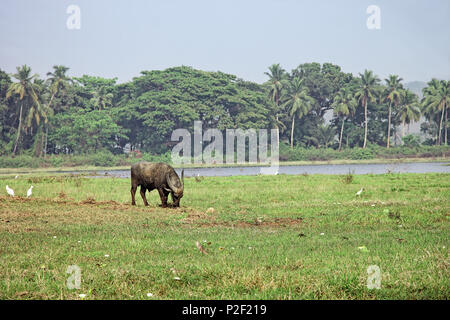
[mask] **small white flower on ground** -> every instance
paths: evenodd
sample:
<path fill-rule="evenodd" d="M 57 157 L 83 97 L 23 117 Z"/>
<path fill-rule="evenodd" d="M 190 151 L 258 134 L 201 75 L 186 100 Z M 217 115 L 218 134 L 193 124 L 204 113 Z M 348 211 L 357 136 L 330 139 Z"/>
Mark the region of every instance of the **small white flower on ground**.
<path fill-rule="evenodd" d="M 86 297 L 86 294 L 79 294 L 79 297 L 83 299 L 84 298 Z"/>
<path fill-rule="evenodd" d="M 81 241 L 78 241 L 78 243 L 81 243 Z"/>
<path fill-rule="evenodd" d="M 375 207 L 375 204 L 370 205 L 373 207 Z"/>
<path fill-rule="evenodd" d="M 251 248 L 253 247 L 248 247 L 249 250 L 253 249 Z"/>
<path fill-rule="evenodd" d="M 172 279 L 177 280 L 181 280 L 181 278 L 179 277 L 175 277 Z"/>
<path fill-rule="evenodd" d="M 54 236 L 52 237 L 55 239 L 58 237 Z"/>
<path fill-rule="evenodd" d="M 109 254 L 105 254 L 105 257 L 109 257 Z"/>
<path fill-rule="evenodd" d="M 398 226 L 401 228 L 404 226 L 400 225 Z"/>
<path fill-rule="evenodd" d="M 152 297 L 154 295 L 151 293 L 147 293 L 147 297 Z"/>
<path fill-rule="evenodd" d="M 325 235 L 323 234 L 325 233 L 320 233 L 321 236 Z"/>

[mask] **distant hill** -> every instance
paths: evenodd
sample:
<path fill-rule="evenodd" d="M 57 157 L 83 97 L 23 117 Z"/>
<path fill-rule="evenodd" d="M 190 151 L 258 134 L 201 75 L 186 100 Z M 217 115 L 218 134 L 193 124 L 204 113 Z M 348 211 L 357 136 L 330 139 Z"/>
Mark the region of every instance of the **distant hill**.
<path fill-rule="evenodd" d="M 426 82 L 420 81 L 413 81 L 405 83 L 404 87 L 410 90 L 419 96 L 419 98 L 422 98 L 422 89 L 427 86 Z"/>

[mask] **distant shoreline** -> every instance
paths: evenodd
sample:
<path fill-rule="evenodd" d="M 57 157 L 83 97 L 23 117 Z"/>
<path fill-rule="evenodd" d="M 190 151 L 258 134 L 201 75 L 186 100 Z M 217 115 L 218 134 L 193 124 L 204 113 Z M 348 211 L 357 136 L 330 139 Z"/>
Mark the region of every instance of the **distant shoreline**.
<path fill-rule="evenodd" d="M 436 157 L 434 158 L 411 158 L 389 159 L 377 159 L 355 160 L 340 160 L 318 161 L 283 161 L 279 163 L 279 166 L 310 165 L 326 165 L 349 164 L 386 164 L 422 162 L 422 163 L 437 162 L 448 162 L 450 166 L 450 158 L 444 157 Z M 31 168 L 0 168 L 0 175 L 31 173 L 60 173 L 78 171 L 105 171 L 126 170 L 130 168 L 130 164 L 126 166 L 114 166 L 110 167 L 100 166 L 85 166 L 63 167 Z M 195 164 L 173 165 L 174 168 L 212 168 L 235 167 L 261 167 L 265 164 L 253 163 L 228 164 L 224 163 L 225 164 Z"/>

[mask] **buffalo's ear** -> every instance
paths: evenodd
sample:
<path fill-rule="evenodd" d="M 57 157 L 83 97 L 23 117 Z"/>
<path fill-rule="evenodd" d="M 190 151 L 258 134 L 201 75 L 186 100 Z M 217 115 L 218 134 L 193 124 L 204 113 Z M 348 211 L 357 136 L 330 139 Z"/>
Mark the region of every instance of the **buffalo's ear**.
<path fill-rule="evenodd" d="M 181 178 L 183 186 L 184 186 L 184 168 L 182 171 Z"/>

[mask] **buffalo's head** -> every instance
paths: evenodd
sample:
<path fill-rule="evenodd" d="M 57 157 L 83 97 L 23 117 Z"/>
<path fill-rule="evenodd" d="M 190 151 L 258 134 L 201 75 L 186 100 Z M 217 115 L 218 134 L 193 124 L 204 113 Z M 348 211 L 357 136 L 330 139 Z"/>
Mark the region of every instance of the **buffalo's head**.
<path fill-rule="evenodd" d="M 172 197 L 174 207 L 179 207 L 180 201 L 183 196 L 184 188 L 184 170 L 182 170 L 182 177 L 180 182 L 180 180 L 176 173 L 171 175 L 167 175 L 167 183 L 170 189 L 165 189 L 170 192 Z"/>

